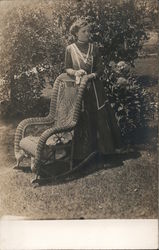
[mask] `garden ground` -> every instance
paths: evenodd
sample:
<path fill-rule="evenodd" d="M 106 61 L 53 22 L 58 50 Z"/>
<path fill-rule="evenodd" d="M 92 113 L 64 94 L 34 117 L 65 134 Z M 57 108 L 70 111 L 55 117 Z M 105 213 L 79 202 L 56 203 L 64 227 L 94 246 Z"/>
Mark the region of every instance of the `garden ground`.
<path fill-rule="evenodd" d="M 22 216 L 26 218 L 37 219 L 44 219 L 97 218 L 157 218 L 158 208 L 157 198 L 158 196 L 158 188 L 157 149 L 157 120 L 154 116 L 154 120 L 150 123 L 148 128 L 143 129 L 134 134 L 132 142 L 136 152 L 125 155 L 105 158 L 105 161 L 101 162 L 96 166 L 94 162 L 80 171 L 71 176 L 70 179 L 64 180 L 59 183 L 52 183 L 34 188 L 30 182 L 34 175 L 29 171 L 27 167 L 22 171 L 12 170 L 15 163 L 13 147 L 15 128 L 20 120 L 1 120 L 0 127 L 0 216 Z M 156 56 L 137 59 L 135 72 L 144 82 L 146 87 L 150 89 L 155 94 L 158 90 L 158 86 L 156 82 L 158 66 Z"/>

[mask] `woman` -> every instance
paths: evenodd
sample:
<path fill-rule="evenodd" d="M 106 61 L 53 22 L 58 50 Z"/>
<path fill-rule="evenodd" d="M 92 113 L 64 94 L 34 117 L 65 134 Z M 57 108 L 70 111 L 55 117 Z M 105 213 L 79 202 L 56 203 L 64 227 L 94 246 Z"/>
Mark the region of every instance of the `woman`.
<path fill-rule="evenodd" d="M 67 75 L 76 79 L 76 85 L 80 84 L 80 80 L 83 75 L 87 74 L 91 74 L 91 79 L 88 83 L 88 85 L 84 95 L 83 101 L 82 108 L 84 112 L 82 113 L 83 117 L 80 121 L 77 130 L 81 130 L 80 144 L 77 140 L 78 146 L 77 153 L 84 153 L 86 147 L 88 152 L 97 151 L 103 154 L 108 154 L 113 153 L 119 148 L 121 148 L 121 140 L 120 131 L 117 124 L 114 113 L 110 106 L 105 102 L 104 87 L 102 83 L 99 79 L 99 77 L 102 71 L 102 65 L 98 50 L 96 46 L 89 42 L 89 39 L 91 35 L 90 30 L 90 26 L 86 19 L 79 19 L 71 26 L 70 31 L 76 39 L 75 43 L 73 43 L 66 48 L 65 63 Z M 87 139 L 87 145 L 83 150 L 83 141 Z M 89 150 L 87 149 L 89 144 Z"/>

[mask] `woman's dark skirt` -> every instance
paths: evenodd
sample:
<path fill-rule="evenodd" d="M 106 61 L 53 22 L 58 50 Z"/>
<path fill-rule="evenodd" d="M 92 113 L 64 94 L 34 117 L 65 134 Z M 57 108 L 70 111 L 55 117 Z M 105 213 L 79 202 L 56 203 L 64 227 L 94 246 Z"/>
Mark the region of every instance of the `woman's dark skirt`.
<path fill-rule="evenodd" d="M 103 154 L 111 154 L 115 152 L 115 149 L 122 147 L 122 143 L 120 130 L 116 120 L 114 111 L 108 103 L 100 109 L 97 108 L 96 98 L 92 84 L 91 87 L 85 91 L 84 100 L 84 112 L 81 112 L 80 121 L 79 119 L 78 125 L 75 131 L 75 158 L 83 158 L 93 151 L 99 152 Z M 98 94 L 100 101 L 104 103 L 105 101 L 104 88 L 100 89 L 99 90 Z M 99 86 L 102 87 L 102 85 Z"/>

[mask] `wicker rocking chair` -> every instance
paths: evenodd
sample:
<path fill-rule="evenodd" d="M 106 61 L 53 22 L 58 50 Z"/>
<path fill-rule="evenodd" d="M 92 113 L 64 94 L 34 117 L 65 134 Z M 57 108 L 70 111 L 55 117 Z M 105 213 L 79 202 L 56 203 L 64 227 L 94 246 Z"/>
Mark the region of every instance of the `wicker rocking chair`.
<path fill-rule="evenodd" d="M 60 76 L 56 80 L 52 92 L 49 115 L 45 117 L 23 119 L 16 129 L 14 146 L 15 156 L 17 162 L 15 167 L 16 169 L 21 168 L 20 164 L 25 157 L 29 157 L 31 160 L 31 170 L 35 173 L 35 177 L 32 181 L 32 183 L 39 183 L 44 179 L 43 175 L 46 171 L 45 166 L 48 162 L 51 162 L 51 167 L 54 168 L 59 161 L 67 161 L 69 168 L 65 171 L 55 176 L 46 176 L 44 180 L 52 178 L 52 179 L 69 175 L 73 171 L 79 168 L 94 156 L 95 152 L 90 153 L 83 159 L 77 164 L 74 160 L 74 145 L 75 140 L 74 131 L 78 123 L 81 110 L 81 106 L 83 94 L 87 83 L 91 75 L 86 75 L 82 77 L 81 82 L 79 87 L 76 101 L 71 123 L 69 125 L 60 127 L 54 125 L 55 116 L 57 104 L 57 100 L 59 88 L 61 83 Z M 26 130 L 35 125 L 34 132 L 38 126 L 46 129 L 38 136 L 26 135 Z M 68 141 L 68 143 L 63 144 L 58 135 L 61 133 L 72 133 L 72 140 Z M 56 152 L 61 149 L 65 149 L 69 154 L 66 158 L 62 159 L 56 159 Z M 47 144 L 48 139 L 54 135 L 59 139 L 56 144 L 49 146 Z"/>

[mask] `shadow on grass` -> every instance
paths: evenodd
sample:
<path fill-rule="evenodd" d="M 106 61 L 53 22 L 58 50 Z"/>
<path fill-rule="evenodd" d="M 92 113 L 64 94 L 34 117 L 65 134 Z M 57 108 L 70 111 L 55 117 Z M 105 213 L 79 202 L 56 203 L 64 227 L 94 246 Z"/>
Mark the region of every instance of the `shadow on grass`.
<path fill-rule="evenodd" d="M 158 126 L 156 125 L 152 127 L 149 127 L 139 128 L 132 132 L 129 136 L 129 140 L 131 145 L 136 145 L 134 146 L 140 147 L 140 148 L 145 150 L 146 149 L 155 150 L 157 149 L 158 133 Z"/>
<path fill-rule="evenodd" d="M 46 173 L 47 174 L 42 173 L 41 176 L 40 185 L 56 185 L 69 182 L 78 179 L 83 178 L 89 175 L 97 173 L 102 170 L 112 169 L 115 168 L 119 168 L 123 165 L 123 161 L 130 159 L 136 159 L 141 156 L 140 155 L 139 151 L 142 150 L 153 150 L 153 151 L 157 149 L 157 138 L 158 130 L 157 126 L 153 126 L 155 127 L 147 127 L 139 129 L 138 129 L 131 134 L 131 144 L 135 149 L 136 147 L 136 151 L 124 154 L 117 154 L 102 156 L 104 157 L 95 156 L 88 162 L 68 175 L 58 178 L 55 177 L 66 172 L 69 170 L 69 164 L 65 162 L 61 161 L 60 161 L 53 165 L 54 164 L 49 164 L 42 168 Z M 31 170 L 28 162 L 23 166 L 19 168 L 19 170 L 24 172 L 25 173 L 31 173 Z"/>
<path fill-rule="evenodd" d="M 117 154 L 102 156 L 104 157 L 95 156 L 88 162 L 68 175 L 61 177 L 57 179 L 56 176 L 57 176 L 68 171 L 69 169 L 69 164 L 65 162 L 61 161 L 60 161 L 53 165 L 54 164 L 49 164 L 47 165 L 43 168 L 46 173 L 46 174 L 42 173 L 41 176 L 40 185 L 56 185 L 69 182 L 78 179 L 83 178 L 89 175 L 97 173 L 102 170 L 112 169 L 115 168 L 119 168 L 123 165 L 123 161 L 130 159 L 135 159 L 139 157 L 140 157 L 140 155 L 139 151 L 142 150 L 153 150 L 153 151 L 157 149 L 157 138 L 158 130 L 157 126 L 152 126 L 154 127 L 147 127 L 135 130 L 130 136 L 131 138 L 131 144 L 135 149 L 136 147 L 136 151 L 124 154 Z M 19 168 L 19 170 L 24 172 L 25 173 L 31 173 L 31 170 L 28 162 L 23 166 Z"/>
<path fill-rule="evenodd" d="M 143 76 L 139 76 L 138 75 L 137 80 L 141 85 L 142 83 L 142 86 L 147 87 L 153 86 L 158 84 L 158 78 L 153 76 L 147 75 L 141 75 Z"/>
<path fill-rule="evenodd" d="M 14 169 L 17 171 L 21 171 L 25 173 L 32 173 L 31 168 L 30 166 L 19 166 L 19 167 Z"/>
<path fill-rule="evenodd" d="M 101 157 L 98 155 L 96 156 L 86 164 L 85 164 L 81 167 L 80 168 L 75 170 L 71 173 L 65 176 L 56 178 L 57 177 L 47 177 L 45 178 L 44 176 L 40 179 L 39 186 L 48 185 L 53 185 L 64 184 L 78 179 L 83 178 L 89 175 L 96 174 L 101 170 L 104 170 L 116 168 L 123 166 L 123 161 L 127 160 L 128 159 L 134 159 L 139 158 L 141 154 L 140 153 L 136 151 L 137 152 L 131 152 L 131 153 L 116 155 L 118 154 L 109 155 Z M 62 166 L 57 166 L 53 168 L 55 169 L 51 169 L 52 165 L 46 167 L 49 169 L 50 167 L 50 176 L 51 176 L 55 175 L 55 171 L 56 173 L 60 174 L 61 171 L 61 174 L 67 171 L 69 167 L 63 164 Z M 58 168 L 58 167 L 60 167 L 60 172 Z"/>

